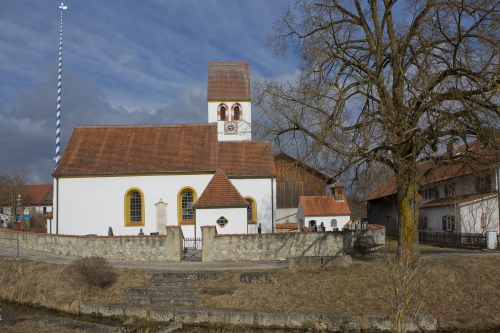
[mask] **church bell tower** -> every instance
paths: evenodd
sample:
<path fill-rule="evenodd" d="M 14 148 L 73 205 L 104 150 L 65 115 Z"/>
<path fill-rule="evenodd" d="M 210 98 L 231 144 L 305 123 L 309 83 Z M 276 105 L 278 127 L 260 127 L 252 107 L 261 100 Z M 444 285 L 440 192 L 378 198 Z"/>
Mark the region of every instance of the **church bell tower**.
<path fill-rule="evenodd" d="M 208 81 L 207 90 L 208 112 L 208 123 L 218 123 L 218 141 L 238 141 L 251 140 L 251 98 L 250 87 L 249 62 L 209 62 L 208 67 Z"/>

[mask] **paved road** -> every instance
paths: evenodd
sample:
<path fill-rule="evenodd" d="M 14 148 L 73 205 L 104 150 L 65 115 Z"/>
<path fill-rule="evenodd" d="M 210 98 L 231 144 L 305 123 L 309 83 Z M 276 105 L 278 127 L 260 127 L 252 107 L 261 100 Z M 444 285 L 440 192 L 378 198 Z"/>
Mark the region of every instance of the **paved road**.
<path fill-rule="evenodd" d="M 247 270 L 288 268 L 288 262 L 273 262 L 269 263 L 257 262 L 194 262 L 184 261 L 179 263 L 162 261 L 142 261 L 120 260 L 110 260 L 113 266 L 120 268 L 135 268 L 182 271 L 191 270 Z M 424 259 L 461 257 L 471 257 L 482 256 L 486 257 L 493 256 L 500 256 L 500 251 L 475 251 L 460 249 L 444 249 L 437 248 L 430 253 L 424 253 L 420 256 Z M 59 264 L 69 264 L 79 257 L 59 255 L 20 248 L 19 253 L 20 259 L 24 259 Z M 353 256 L 353 263 L 359 263 L 381 259 L 373 253 L 366 256 Z M 11 247 L 0 246 L 0 256 L 16 258 L 16 250 Z"/>

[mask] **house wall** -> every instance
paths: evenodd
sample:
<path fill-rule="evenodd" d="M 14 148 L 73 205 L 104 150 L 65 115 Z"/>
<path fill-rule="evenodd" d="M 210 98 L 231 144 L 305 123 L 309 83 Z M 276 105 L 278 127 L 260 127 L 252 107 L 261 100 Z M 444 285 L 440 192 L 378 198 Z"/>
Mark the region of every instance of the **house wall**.
<path fill-rule="evenodd" d="M 141 229 L 147 234 L 157 231 L 156 220 L 156 203 L 162 198 L 163 202 L 167 203 L 166 209 L 167 225 L 178 225 L 178 193 L 186 186 L 192 187 L 199 197 L 214 174 L 166 174 L 160 175 L 65 178 L 59 178 L 58 196 L 59 200 L 58 207 L 56 201 L 57 189 L 55 192 L 54 203 L 59 221 L 59 234 L 85 235 L 90 234 L 107 235 L 109 226 L 113 228 L 114 235 L 137 235 Z M 234 179 L 233 183 L 242 196 L 250 196 L 256 200 L 258 213 L 258 222 L 262 222 L 263 232 L 272 232 L 273 219 L 273 207 L 272 192 L 276 188 L 271 186 L 271 179 Z M 124 199 L 126 192 L 131 188 L 138 188 L 144 193 L 145 226 L 124 227 Z M 194 237 L 194 226 L 182 226 L 185 237 Z M 57 221 L 53 221 L 53 231 Z"/>
<path fill-rule="evenodd" d="M 484 233 L 490 231 L 499 232 L 499 224 L 498 219 L 499 217 L 497 195 L 483 200 L 480 200 L 462 205 L 459 207 L 461 219 L 461 232 L 468 233 Z M 486 227 L 483 229 L 482 222 L 483 212 L 485 217 Z"/>
<path fill-rule="evenodd" d="M 427 220 L 427 226 L 426 230 L 435 231 L 443 231 L 442 222 L 442 217 L 448 215 L 455 216 L 455 232 L 460 230 L 459 226 L 459 222 L 460 222 L 454 206 L 449 206 L 447 207 L 443 206 L 438 207 L 433 207 L 422 209 L 420 209 L 419 214 L 420 217 L 426 216 Z"/>
<path fill-rule="evenodd" d="M 293 208 L 281 208 L 276 209 L 276 222 L 277 224 L 284 223 L 296 223 L 298 222 L 297 213 L 297 207 Z"/>

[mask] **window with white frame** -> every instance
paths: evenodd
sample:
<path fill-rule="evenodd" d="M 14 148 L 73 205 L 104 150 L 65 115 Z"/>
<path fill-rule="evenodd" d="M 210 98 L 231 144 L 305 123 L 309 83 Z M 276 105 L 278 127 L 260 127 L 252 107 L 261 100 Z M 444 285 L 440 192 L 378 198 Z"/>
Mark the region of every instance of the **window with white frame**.
<path fill-rule="evenodd" d="M 332 219 L 331 222 L 331 227 L 333 228 L 337 228 L 337 221 L 336 219 Z"/>
<path fill-rule="evenodd" d="M 442 227 L 443 231 L 453 231 L 454 229 L 455 221 L 455 217 L 450 215 L 447 215 L 442 217 Z"/>

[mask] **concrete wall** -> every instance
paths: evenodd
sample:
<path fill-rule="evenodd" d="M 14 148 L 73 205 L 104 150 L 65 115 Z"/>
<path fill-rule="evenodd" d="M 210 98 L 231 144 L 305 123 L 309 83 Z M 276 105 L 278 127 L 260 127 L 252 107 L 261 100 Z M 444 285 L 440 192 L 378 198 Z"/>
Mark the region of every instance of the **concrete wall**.
<path fill-rule="evenodd" d="M 231 261 L 254 260 L 264 261 L 285 260 L 290 257 L 315 256 L 333 257 L 345 254 L 349 254 L 353 252 L 353 248 L 357 237 L 364 237 L 369 238 L 377 244 L 385 244 L 385 228 L 372 226 L 369 230 L 330 232 L 285 233 L 238 235 L 215 235 L 213 238 L 213 243 L 206 247 L 206 243 L 212 241 L 207 238 L 203 238 L 203 244 L 204 251 L 209 248 L 213 248 L 213 254 L 206 257 L 211 257 L 215 261 Z"/>

